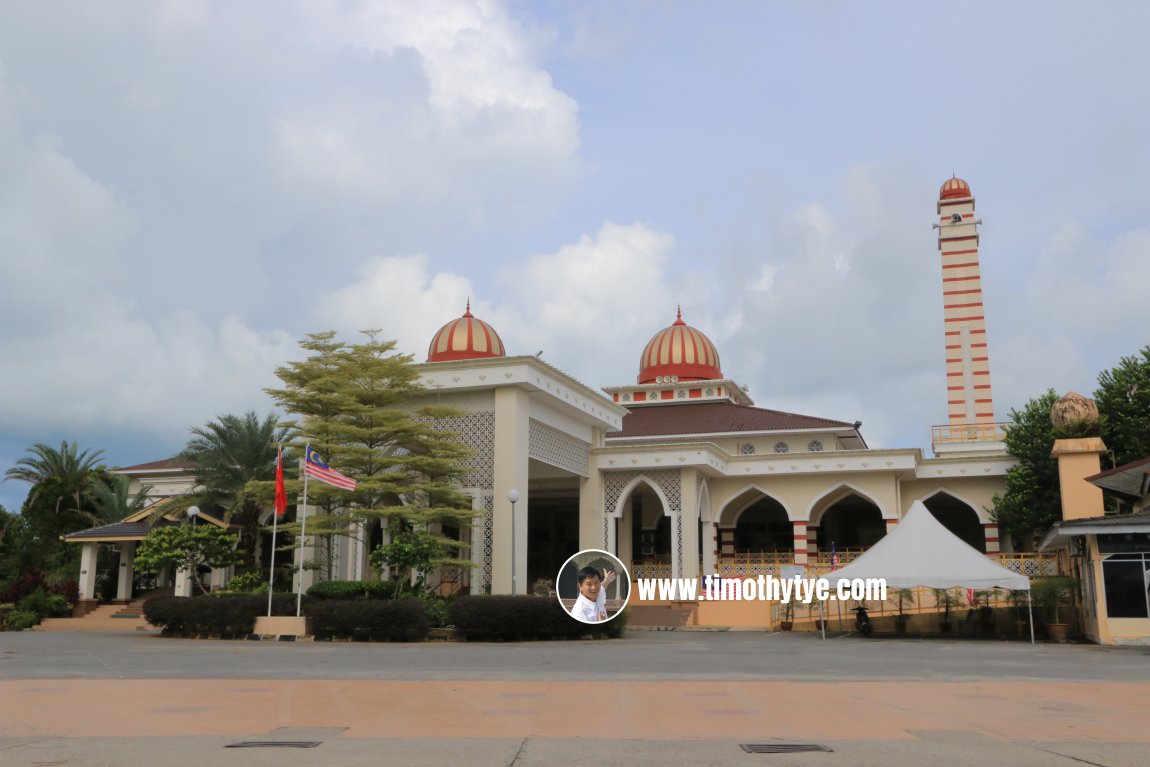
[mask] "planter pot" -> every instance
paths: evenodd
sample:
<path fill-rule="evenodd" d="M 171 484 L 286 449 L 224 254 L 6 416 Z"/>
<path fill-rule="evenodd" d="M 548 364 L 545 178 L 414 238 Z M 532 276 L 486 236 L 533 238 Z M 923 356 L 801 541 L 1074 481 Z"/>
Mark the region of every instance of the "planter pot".
<path fill-rule="evenodd" d="M 780 630 L 785 631 L 791 631 L 793 627 L 793 621 L 780 621 L 779 626 Z"/>
<path fill-rule="evenodd" d="M 948 622 L 940 622 L 939 627 L 940 633 L 945 634 L 950 634 L 952 629 L 952 624 Z"/>
<path fill-rule="evenodd" d="M 907 632 L 907 621 L 903 620 L 896 620 L 895 627 L 896 633 L 901 633 L 903 634 Z"/>
<path fill-rule="evenodd" d="M 431 628 L 428 635 L 428 639 L 435 640 L 453 640 L 457 638 L 457 630 L 454 628 Z"/>
<path fill-rule="evenodd" d="M 1047 624 L 1047 633 L 1049 638 L 1054 641 L 1062 642 L 1066 641 L 1068 629 L 1068 624 L 1053 623 L 1051 624 Z"/>

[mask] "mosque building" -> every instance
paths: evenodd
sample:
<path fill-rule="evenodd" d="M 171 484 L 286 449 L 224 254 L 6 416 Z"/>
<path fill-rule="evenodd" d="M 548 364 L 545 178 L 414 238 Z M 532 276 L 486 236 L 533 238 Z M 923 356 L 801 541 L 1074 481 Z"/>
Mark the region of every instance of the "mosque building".
<path fill-rule="evenodd" d="M 580 549 L 602 549 L 616 554 L 628 567 L 632 577 L 776 573 L 782 565 L 804 565 L 812 572 L 829 570 L 832 552 L 843 564 L 893 530 L 914 501 L 922 501 L 947 528 L 982 552 L 994 556 L 1004 548 L 988 510 L 1014 460 L 1004 451 L 1002 425 L 994 422 L 986 328 L 979 274 L 979 220 L 974 218 L 975 201 L 965 181 L 952 177 L 942 186 L 937 208 L 945 325 L 947 423 L 933 428 L 933 457 L 916 448 L 873 449 L 867 445 L 859 422 L 785 412 L 755 405 L 742 385 L 723 374 L 719 348 L 677 310 L 673 321 L 636 347 L 637 379 L 595 390 L 536 356 L 509 354 L 496 329 L 467 309 L 432 337 L 425 362 L 416 366 L 429 397 L 462 413 L 442 423 L 472 450 L 463 484 L 478 514 L 470 528 L 449 532 L 467 542 L 473 567 L 451 586 L 473 593 L 527 593 L 537 580 L 553 579 L 565 560 Z M 367 578 L 370 534 L 340 543 L 338 578 Z M 154 463 L 118 471 L 154 483 Z M 100 537 L 80 534 L 75 541 L 94 545 Z"/>

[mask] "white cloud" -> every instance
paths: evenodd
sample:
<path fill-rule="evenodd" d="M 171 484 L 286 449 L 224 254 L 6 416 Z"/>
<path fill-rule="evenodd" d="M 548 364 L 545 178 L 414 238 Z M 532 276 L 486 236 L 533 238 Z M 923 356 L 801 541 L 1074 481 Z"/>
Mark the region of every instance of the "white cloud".
<path fill-rule="evenodd" d="M 354 283 L 321 296 L 312 311 L 312 317 L 320 328 L 336 330 L 342 337 L 351 338 L 352 331 L 381 329 L 387 339 L 395 340 L 400 351 L 411 354 L 418 363 L 426 359 L 427 347 L 436 331 L 445 323 L 463 314 L 469 300 L 474 314 L 480 317 L 491 316 L 485 303 L 467 278 L 448 272 L 430 273 L 428 255 L 420 254 L 412 256 L 376 257 L 361 268 Z"/>

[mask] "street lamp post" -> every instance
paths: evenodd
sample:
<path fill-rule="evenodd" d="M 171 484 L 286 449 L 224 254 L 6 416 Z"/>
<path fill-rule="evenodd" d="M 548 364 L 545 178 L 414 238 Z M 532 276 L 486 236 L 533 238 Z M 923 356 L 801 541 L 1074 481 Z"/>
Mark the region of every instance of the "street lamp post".
<path fill-rule="evenodd" d="M 188 508 L 186 512 L 188 517 L 191 521 L 192 526 L 195 527 L 197 519 L 200 513 L 199 507 L 193 505 Z"/>
<path fill-rule="evenodd" d="M 513 488 L 508 491 L 506 496 L 511 505 L 511 576 L 512 580 L 511 589 L 511 594 L 516 596 L 516 540 L 515 531 L 516 527 L 515 512 L 515 504 L 520 499 L 520 494 L 518 490 Z"/>

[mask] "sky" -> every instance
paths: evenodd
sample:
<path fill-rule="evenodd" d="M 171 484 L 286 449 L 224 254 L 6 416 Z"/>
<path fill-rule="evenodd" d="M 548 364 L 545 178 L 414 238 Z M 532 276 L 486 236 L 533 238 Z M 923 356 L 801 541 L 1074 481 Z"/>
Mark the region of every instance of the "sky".
<path fill-rule="evenodd" d="M 514 0 L 385 2 L 143 0 L 107 3 L 0 0 L 0 472 L 40 443 L 102 450 L 108 466 L 122 466 L 170 457 L 185 444 L 189 430 L 227 413 L 270 412 L 275 367 L 304 356 L 297 344 L 309 331 L 336 330 L 346 341 L 373 327 L 421 362 L 436 330 L 465 309 L 494 325 L 511 354 L 535 354 L 593 388 L 633 383 L 646 340 L 674 321 L 676 308 L 718 346 L 724 375 L 748 386 L 757 406 L 861 423 L 870 447 L 930 448 L 930 426 L 946 422 L 941 275 L 934 223 L 939 186 L 954 174 L 968 181 L 976 199 L 995 412 L 999 421 L 1048 389 L 1093 393 L 1099 373 L 1150 343 L 1150 46 L 1150 3 L 734 2 L 533 2 Z M 28 486 L 0 483 L 0 505 L 18 510 Z"/>

